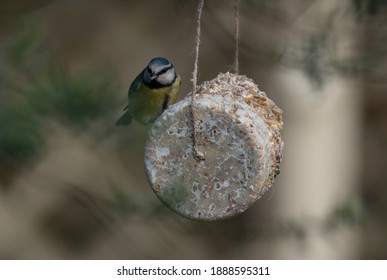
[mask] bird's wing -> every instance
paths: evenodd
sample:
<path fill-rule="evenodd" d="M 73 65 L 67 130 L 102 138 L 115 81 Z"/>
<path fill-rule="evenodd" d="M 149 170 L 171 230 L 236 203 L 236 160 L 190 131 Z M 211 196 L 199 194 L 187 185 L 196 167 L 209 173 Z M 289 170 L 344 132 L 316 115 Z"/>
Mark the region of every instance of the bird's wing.
<path fill-rule="evenodd" d="M 141 81 L 144 69 L 136 78 L 132 83 L 130 86 L 130 87 L 128 91 L 128 97 L 129 97 L 140 87 L 141 83 Z"/>

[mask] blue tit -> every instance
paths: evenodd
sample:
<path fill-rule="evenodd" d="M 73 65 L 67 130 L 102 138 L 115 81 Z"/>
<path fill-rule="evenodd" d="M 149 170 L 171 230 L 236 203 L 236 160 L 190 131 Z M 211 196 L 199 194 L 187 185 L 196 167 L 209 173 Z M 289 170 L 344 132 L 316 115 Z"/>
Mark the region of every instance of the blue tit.
<path fill-rule="evenodd" d="M 146 125 L 151 123 L 171 104 L 175 103 L 177 99 L 181 82 L 181 78 L 176 73 L 173 64 L 168 60 L 162 57 L 156 57 L 151 60 L 148 65 L 136 78 L 132 83 L 129 89 L 128 94 L 129 103 L 124 110 L 124 114 L 117 120 L 116 125 L 129 125 L 133 119 L 142 124 Z"/>

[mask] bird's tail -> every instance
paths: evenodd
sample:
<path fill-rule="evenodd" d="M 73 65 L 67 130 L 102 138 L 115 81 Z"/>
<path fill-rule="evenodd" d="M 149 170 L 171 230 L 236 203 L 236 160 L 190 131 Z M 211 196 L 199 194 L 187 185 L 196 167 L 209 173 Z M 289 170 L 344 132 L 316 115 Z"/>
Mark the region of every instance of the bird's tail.
<path fill-rule="evenodd" d="M 115 124 L 118 125 L 128 125 L 130 124 L 132 120 L 132 116 L 129 115 L 128 111 L 124 111 L 126 112 L 117 120 Z"/>

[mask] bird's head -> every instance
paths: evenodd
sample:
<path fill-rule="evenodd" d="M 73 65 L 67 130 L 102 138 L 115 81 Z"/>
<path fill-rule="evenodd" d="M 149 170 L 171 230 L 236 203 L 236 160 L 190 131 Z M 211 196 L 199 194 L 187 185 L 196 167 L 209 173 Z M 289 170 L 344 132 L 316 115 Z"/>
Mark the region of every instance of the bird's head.
<path fill-rule="evenodd" d="M 156 57 L 151 60 L 148 65 L 144 70 L 142 79 L 146 85 L 152 88 L 159 88 L 169 86 L 173 84 L 176 78 L 176 73 L 174 67 L 170 61 L 162 57 Z"/>

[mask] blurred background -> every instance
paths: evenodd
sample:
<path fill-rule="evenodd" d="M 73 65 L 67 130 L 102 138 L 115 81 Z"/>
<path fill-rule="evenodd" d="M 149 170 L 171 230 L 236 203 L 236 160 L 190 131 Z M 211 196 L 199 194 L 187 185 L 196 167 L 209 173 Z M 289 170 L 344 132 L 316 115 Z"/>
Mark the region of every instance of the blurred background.
<path fill-rule="evenodd" d="M 387 3 L 382 0 L 240 0 L 240 73 L 252 78 L 283 111 L 284 128 L 282 132 L 285 148 L 281 171 L 272 189 L 244 214 L 229 220 L 212 223 L 194 222 L 179 216 L 162 205 L 148 185 L 143 166 L 143 152 L 147 128 L 134 123 L 129 127 L 114 127 L 115 123 L 127 101 L 127 90 L 131 82 L 153 56 L 165 56 L 173 62 L 183 81 L 180 97 L 184 97 L 190 90 L 194 56 L 193 50 L 196 0 L 127 1 L 117 0 L 0 0 L 0 259 L 387 259 L 387 72 Z M 199 82 L 215 78 L 218 73 L 232 70 L 234 58 L 233 28 L 234 20 L 234 0 L 207 0 L 204 7 L 199 67 Z"/>

